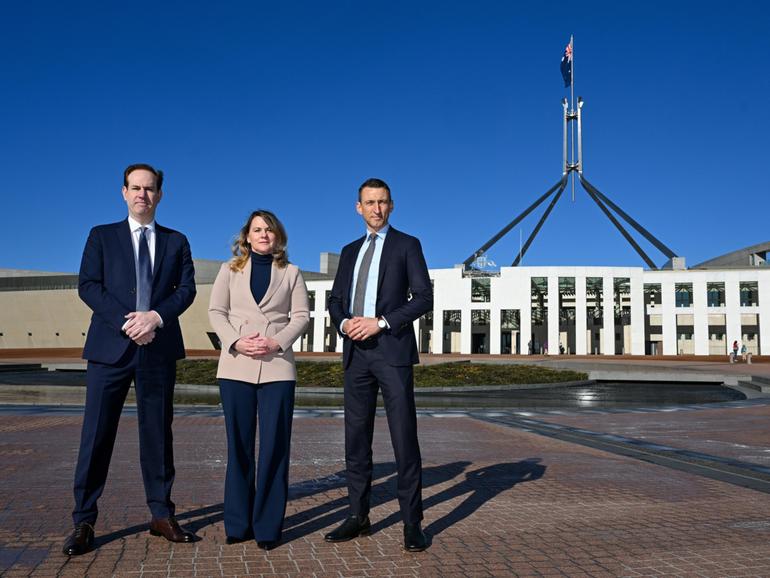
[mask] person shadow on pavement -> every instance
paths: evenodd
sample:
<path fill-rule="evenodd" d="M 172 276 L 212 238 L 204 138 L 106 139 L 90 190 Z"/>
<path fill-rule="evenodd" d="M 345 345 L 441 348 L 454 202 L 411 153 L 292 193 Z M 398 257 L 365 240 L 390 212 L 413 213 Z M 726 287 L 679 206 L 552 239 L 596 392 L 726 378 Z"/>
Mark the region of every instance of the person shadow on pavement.
<path fill-rule="evenodd" d="M 442 503 L 467 494 L 465 500 L 444 516 L 430 523 L 424 530 L 430 546 L 433 537 L 477 511 L 481 506 L 501 493 L 512 488 L 519 483 L 537 480 L 545 474 L 546 466 L 540 464 L 541 458 L 528 458 L 519 462 L 494 464 L 466 472 L 464 480 L 436 494 L 429 496 L 423 500 L 423 507 L 425 511 Z M 376 532 L 400 521 L 401 517 L 399 512 L 394 512 L 384 519 L 372 524 L 372 533 Z M 424 487 L 436 484 L 430 478 L 433 472 L 430 468 L 423 470 Z"/>
<path fill-rule="evenodd" d="M 466 480 L 429 497 L 424 502 L 424 508 L 428 509 L 439 504 L 467 494 L 466 498 L 450 512 L 438 519 L 432 522 L 425 528 L 425 532 L 429 539 L 471 515 L 487 502 L 503 492 L 513 488 L 517 484 L 536 480 L 543 477 L 547 467 L 540 464 L 541 458 L 530 458 L 513 463 L 501 463 L 483 467 L 465 473 Z"/>
<path fill-rule="evenodd" d="M 429 539 L 471 515 L 485 503 L 504 491 L 511 489 L 518 483 L 537 480 L 545 474 L 546 466 L 540 465 L 540 458 L 529 458 L 518 462 L 494 464 L 466 472 L 464 480 L 424 499 L 423 508 L 427 510 L 442 503 L 467 494 L 466 498 L 450 512 L 427 526 L 425 532 Z M 348 514 L 348 500 L 346 496 L 324 502 L 286 517 L 281 542 L 287 543 L 340 523 Z M 375 508 L 396 499 L 396 464 L 391 462 L 373 464 L 373 481 L 383 480 L 372 485 L 371 507 Z M 289 487 L 289 501 L 303 499 L 325 493 L 330 490 L 346 488 L 345 469 L 330 475 L 293 484 Z M 195 533 L 207 526 L 223 521 L 223 502 L 177 514 L 177 519 L 186 529 Z M 473 463 L 468 461 L 458 461 L 443 465 L 423 468 L 423 489 L 450 481 L 462 474 Z M 97 548 L 116 540 L 149 530 L 149 524 L 140 524 L 96 537 L 95 544 Z M 401 521 L 400 511 L 397 511 L 371 525 L 373 533 L 384 529 Z"/>
<path fill-rule="evenodd" d="M 341 523 L 349 514 L 348 507 L 349 503 L 347 495 L 318 505 L 287 517 L 284 521 L 284 529 L 282 542 L 286 543 L 306 536 L 328 527 Z M 388 477 L 378 484 L 372 484 L 370 507 L 373 509 L 392 500 L 396 500 L 396 477 L 392 475 L 396 470 L 396 464 L 392 462 L 374 464 L 374 471 L 373 480 Z M 461 474 L 471 462 L 461 461 L 440 466 L 423 468 L 423 488 L 432 485 L 448 481 Z M 343 469 L 340 487 L 347 488 Z M 401 520 L 398 512 L 388 526 Z M 372 526 L 374 532 L 376 527 L 380 529 L 386 527 L 381 523 Z M 376 474 L 384 471 L 388 472 L 386 476 Z"/>

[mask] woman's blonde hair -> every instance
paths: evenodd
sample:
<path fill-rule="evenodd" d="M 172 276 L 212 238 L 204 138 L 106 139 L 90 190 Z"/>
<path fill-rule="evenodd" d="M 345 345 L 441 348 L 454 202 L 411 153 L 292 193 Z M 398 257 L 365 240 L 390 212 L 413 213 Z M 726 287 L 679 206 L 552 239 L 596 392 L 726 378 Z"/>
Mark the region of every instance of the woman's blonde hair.
<path fill-rule="evenodd" d="M 241 271 L 251 257 L 252 249 L 248 239 L 248 235 L 254 218 L 260 217 L 265 221 L 276 237 L 273 253 L 274 262 L 278 268 L 285 268 L 288 264 L 287 242 L 288 238 L 284 227 L 280 221 L 272 212 L 263 209 L 259 209 L 252 212 L 241 229 L 232 246 L 232 250 L 234 257 L 229 264 L 232 271 Z"/>

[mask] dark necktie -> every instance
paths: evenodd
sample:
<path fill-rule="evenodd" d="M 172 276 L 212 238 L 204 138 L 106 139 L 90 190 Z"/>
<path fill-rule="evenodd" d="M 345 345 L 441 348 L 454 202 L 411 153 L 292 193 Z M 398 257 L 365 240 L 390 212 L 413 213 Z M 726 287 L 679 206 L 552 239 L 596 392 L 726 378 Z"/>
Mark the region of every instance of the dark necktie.
<path fill-rule="evenodd" d="M 363 257 L 360 265 L 356 283 L 352 308 L 351 312 L 354 317 L 359 316 L 363 316 L 364 310 L 364 303 L 366 291 L 369 272 L 375 248 L 375 244 L 377 237 L 373 232 L 369 237 L 369 244 Z"/>
<path fill-rule="evenodd" d="M 152 288 L 152 271 L 150 259 L 149 247 L 146 235 L 147 227 L 142 227 L 140 232 L 137 269 L 137 294 L 136 307 L 137 311 L 149 311 L 150 307 Z"/>

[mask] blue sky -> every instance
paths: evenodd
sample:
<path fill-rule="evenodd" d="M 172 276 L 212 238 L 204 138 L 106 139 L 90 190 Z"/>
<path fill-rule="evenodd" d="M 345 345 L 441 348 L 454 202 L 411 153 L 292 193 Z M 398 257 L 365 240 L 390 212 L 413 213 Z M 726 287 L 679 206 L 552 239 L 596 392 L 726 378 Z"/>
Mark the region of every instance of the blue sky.
<path fill-rule="evenodd" d="M 252 208 L 273 209 L 288 227 L 290 259 L 306 270 L 317 270 L 320 251 L 336 251 L 364 231 L 354 207 L 357 187 L 366 177 L 377 176 L 390 183 L 396 207 L 390 222 L 421 238 L 430 268 L 449 267 L 462 261 L 561 178 L 562 84 L 558 63 L 571 33 L 575 35 L 575 94 L 583 96 L 584 176 L 691 264 L 741 247 L 769 240 L 768 210 L 770 7 L 761 1 L 667 1 L 629 2 L 399 1 L 151 2 L 19 0 L 3 4 L 0 20 L 0 137 L 4 218 L 0 233 L 0 267 L 76 272 L 89 227 L 126 216 L 120 192 L 122 168 L 133 162 L 150 162 L 167 172 L 165 191 L 157 221 L 187 233 L 195 258 L 227 259 L 230 241 Z M 527 265 L 643 265 L 639 257 L 581 189 L 573 203 L 566 192 L 523 261 Z M 533 214 L 488 252 L 497 265 L 509 265 L 539 218 Z M 641 244 L 660 266 L 666 259 L 645 242 Z"/>

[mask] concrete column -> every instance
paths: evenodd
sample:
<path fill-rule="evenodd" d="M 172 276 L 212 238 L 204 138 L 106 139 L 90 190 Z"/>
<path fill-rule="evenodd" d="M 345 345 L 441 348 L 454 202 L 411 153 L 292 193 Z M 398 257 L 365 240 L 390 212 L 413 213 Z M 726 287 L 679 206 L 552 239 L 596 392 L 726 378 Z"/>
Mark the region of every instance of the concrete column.
<path fill-rule="evenodd" d="M 548 355 L 559 355 L 559 349 L 559 281 L 558 276 L 554 276 L 548 275 L 548 323 L 547 327 L 548 343 Z"/>
<path fill-rule="evenodd" d="M 693 329 L 694 351 L 695 355 L 709 355 L 708 334 L 707 286 L 705 278 L 695 278 L 693 281 Z"/>
<path fill-rule="evenodd" d="M 676 315 L 675 298 L 675 284 L 673 279 L 661 281 L 662 320 L 663 350 L 663 355 L 677 355 Z"/>
<path fill-rule="evenodd" d="M 575 308 L 576 316 L 575 329 L 576 333 L 575 346 L 575 355 L 585 355 L 590 352 L 587 351 L 586 337 L 587 326 L 586 311 L 586 277 L 575 277 Z"/>
<path fill-rule="evenodd" d="M 631 352 L 626 352 L 635 355 L 644 355 L 645 351 L 645 335 L 644 331 L 645 323 L 645 319 L 643 281 L 641 275 L 630 277 L 631 303 Z"/>
<path fill-rule="evenodd" d="M 726 336 L 728 352 L 732 352 L 732 344 L 735 339 L 741 342 L 742 338 L 740 308 L 740 289 L 738 276 L 734 274 L 728 274 L 725 279 L 725 301 L 726 323 Z"/>
<path fill-rule="evenodd" d="M 531 317 L 532 313 L 531 302 L 531 279 L 529 275 L 523 275 L 521 282 L 524 289 L 521 293 L 522 297 L 520 311 L 520 345 L 522 354 L 526 355 L 529 354 L 529 346 L 532 336 L 532 321 Z"/>
<path fill-rule="evenodd" d="M 465 307 L 461 309 L 461 333 L 460 354 L 471 354 L 471 336 L 472 332 L 471 319 L 471 311 L 469 307 Z"/>
<path fill-rule="evenodd" d="M 313 342 L 313 352 L 324 352 L 324 341 L 325 309 L 325 291 L 318 289 L 315 294 L 314 315 Z"/>
<path fill-rule="evenodd" d="M 614 278 L 611 276 L 603 276 L 603 320 L 602 343 L 602 353 L 605 355 L 615 355 L 615 334 L 614 311 Z"/>
<path fill-rule="evenodd" d="M 501 336 L 501 311 L 500 307 L 496 306 L 494 307 L 490 307 L 490 327 L 489 329 L 490 333 L 489 354 L 500 354 Z"/>
<path fill-rule="evenodd" d="M 434 309 L 433 314 L 434 317 L 433 326 L 432 353 L 437 354 L 442 354 L 443 352 L 444 327 L 443 310 L 439 309 Z"/>
<path fill-rule="evenodd" d="M 764 277 L 758 281 L 759 301 L 759 314 L 760 318 L 759 325 L 759 351 L 761 355 L 770 355 L 770 278 Z"/>

